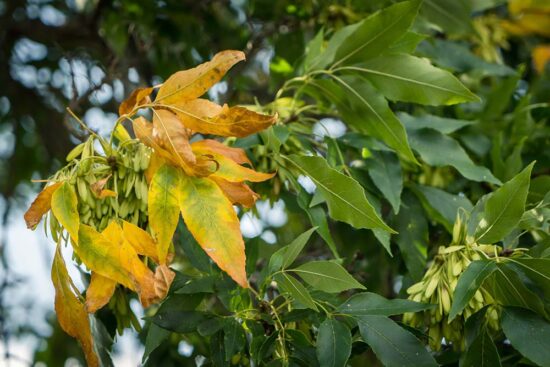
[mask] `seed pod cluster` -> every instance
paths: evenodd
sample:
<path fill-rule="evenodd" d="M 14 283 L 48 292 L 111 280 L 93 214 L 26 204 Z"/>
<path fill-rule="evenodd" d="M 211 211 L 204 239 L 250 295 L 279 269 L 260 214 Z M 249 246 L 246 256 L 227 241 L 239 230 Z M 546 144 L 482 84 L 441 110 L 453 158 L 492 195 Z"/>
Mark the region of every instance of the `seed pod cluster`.
<path fill-rule="evenodd" d="M 451 343 L 455 350 L 465 350 L 464 328 L 466 320 L 472 315 L 484 307 L 489 306 L 485 315 L 487 326 L 494 331 L 499 329 L 499 314 L 494 300 L 489 291 L 482 287 L 478 289 L 463 310 L 449 323 L 449 314 L 453 300 L 453 296 L 460 277 L 472 261 L 488 258 L 500 253 L 501 248 L 496 245 L 487 245 L 474 243 L 466 235 L 466 225 L 462 217 L 458 216 L 453 232 L 453 242 L 448 246 L 441 246 L 426 272 L 422 280 L 408 288 L 409 299 L 417 302 L 435 304 L 435 308 L 420 313 L 406 313 L 403 317 L 403 322 L 413 327 L 420 328 L 427 326 L 430 346 L 433 350 L 440 350 L 443 337 L 447 345 Z M 520 253 L 522 249 L 516 249 L 514 253 Z"/>

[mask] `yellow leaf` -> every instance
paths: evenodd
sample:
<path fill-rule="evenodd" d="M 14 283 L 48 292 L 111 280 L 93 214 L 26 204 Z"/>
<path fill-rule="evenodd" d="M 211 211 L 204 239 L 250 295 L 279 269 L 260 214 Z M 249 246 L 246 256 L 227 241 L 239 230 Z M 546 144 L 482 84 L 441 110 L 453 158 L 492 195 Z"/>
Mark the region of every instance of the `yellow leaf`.
<path fill-rule="evenodd" d="M 178 196 L 181 173 L 177 168 L 169 165 L 164 165 L 158 169 L 153 178 L 149 187 L 148 202 L 149 223 L 157 242 L 158 259 L 160 264 L 165 264 L 169 247 L 179 219 L 179 198 Z"/>
<path fill-rule="evenodd" d="M 517 35 L 523 35 L 536 34 L 541 35 L 546 37 L 550 37 L 550 14 L 526 13 L 516 19 L 508 21 L 502 21 L 502 27 L 510 33 Z"/>
<path fill-rule="evenodd" d="M 161 105 L 165 108 L 168 108 L 175 112 L 185 126 L 198 133 L 225 136 L 245 137 L 252 134 L 267 128 L 276 122 L 277 116 L 260 114 L 242 107 L 229 107 L 225 105 L 221 108 L 212 102 L 202 99 L 199 99 L 171 105 Z M 211 106 L 217 106 L 216 113 L 205 114 L 203 105 L 207 103 Z"/>
<path fill-rule="evenodd" d="M 50 210 L 51 206 L 52 195 L 61 184 L 61 182 L 57 182 L 44 188 L 38 195 L 33 202 L 27 211 L 24 215 L 25 222 L 28 228 L 34 228 L 40 221 L 43 215 L 47 213 Z"/>
<path fill-rule="evenodd" d="M 119 115 L 125 115 L 130 113 L 137 107 L 146 103 L 150 102 L 149 96 L 153 90 L 153 88 L 138 88 L 133 91 L 129 97 L 120 104 L 119 109 Z"/>
<path fill-rule="evenodd" d="M 245 59 L 244 53 L 240 51 L 226 50 L 216 54 L 211 61 L 203 63 L 195 68 L 178 72 L 169 77 L 159 90 L 154 103 L 161 102 L 164 104 L 172 104 L 182 100 L 188 100 L 197 98 L 201 96 L 222 78 L 229 69 L 235 64 Z"/>
<path fill-rule="evenodd" d="M 86 292 L 86 309 L 88 313 L 93 313 L 107 304 L 111 298 L 115 290 L 117 282 L 106 277 L 100 275 L 92 271 L 90 284 Z"/>
<path fill-rule="evenodd" d="M 211 156 L 218 164 L 218 169 L 211 175 L 232 182 L 244 182 L 242 181 L 261 182 L 267 180 L 273 177 L 275 173 L 265 173 L 257 172 L 249 168 L 240 165 L 233 160 L 217 152 L 211 150 L 207 147 L 193 143 L 192 146 L 193 152 L 198 156 L 204 155 Z"/>
<path fill-rule="evenodd" d="M 550 45 L 540 45 L 533 48 L 532 55 L 533 61 L 535 68 L 539 74 L 543 73 L 546 65 L 550 60 Z"/>
<path fill-rule="evenodd" d="M 79 227 L 80 223 L 79 214 L 77 208 L 78 200 L 73 186 L 67 182 L 63 182 L 55 192 L 53 193 L 51 203 L 53 213 L 59 222 L 67 231 L 72 239 L 77 243 L 79 239 Z"/>
<path fill-rule="evenodd" d="M 232 202 L 230 203 L 241 205 L 247 208 L 253 207 L 255 203 L 259 196 L 253 191 L 244 183 L 240 182 L 230 182 L 212 175 L 213 176 L 208 177 L 213 180 L 220 188 L 223 192 L 226 197 Z"/>
<path fill-rule="evenodd" d="M 203 150 L 208 150 L 225 156 L 230 159 L 239 164 L 247 164 L 252 166 L 252 162 L 251 162 L 243 149 L 238 148 L 230 147 L 218 141 L 210 139 L 204 139 L 193 143 L 193 148 Z"/>
<path fill-rule="evenodd" d="M 134 249 L 137 254 L 141 255 L 146 256 L 152 259 L 157 263 L 159 262 L 156 244 L 150 235 L 144 230 L 133 224 L 129 222 L 123 221 L 123 230 L 125 238 Z"/>
<path fill-rule="evenodd" d="M 181 175 L 181 182 L 180 205 L 183 218 L 189 230 L 200 245 L 218 266 L 232 277 L 241 287 L 248 287 L 245 269 L 245 258 L 244 243 L 240 230 L 239 221 L 231 202 L 227 199 L 222 191 L 215 182 L 208 178 L 200 178 Z"/>
<path fill-rule="evenodd" d="M 55 308 L 58 320 L 61 327 L 66 333 L 78 340 L 84 352 L 88 366 L 93 367 L 99 366 L 99 360 L 94 351 L 94 344 L 91 332 L 88 315 L 86 311 L 85 306 L 74 292 L 75 288 L 68 274 L 68 273 L 58 245 L 54 258 L 52 266 L 51 276 L 55 291 Z"/>
<path fill-rule="evenodd" d="M 146 169 L 144 173 L 148 183 L 150 183 L 151 182 L 154 175 L 159 168 L 164 165 L 167 164 L 167 160 L 162 156 L 154 151 L 151 155 L 151 156 L 148 168 Z"/>
<path fill-rule="evenodd" d="M 101 191 L 98 196 L 99 199 L 103 199 L 109 197 L 116 197 L 117 195 L 117 193 L 113 191 L 108 189 L 105 189 Z"/>
<path fill-rule="evenodd" d="M 169 111 L 165 110 L 153 110 L 153 136 L 156 142 L 160 147 L 169 152 L 173 156 L 180 166 L 187 167 L 194 165 L 196 161 L 195 155 L 192 152 L 189 140 L 191 133 L 180 121 L 176 115 Z"/>

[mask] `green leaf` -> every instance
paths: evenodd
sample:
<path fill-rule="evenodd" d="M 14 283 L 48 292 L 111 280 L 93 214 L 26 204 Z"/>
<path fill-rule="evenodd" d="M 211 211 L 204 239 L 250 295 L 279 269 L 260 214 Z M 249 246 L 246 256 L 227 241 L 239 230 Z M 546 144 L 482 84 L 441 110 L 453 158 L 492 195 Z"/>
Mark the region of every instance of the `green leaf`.
<path fill-rule="evenodd" d="M 476 165 L 456 140 L 437 131 L 429 129 L 424 129 L 420 130 L 408 130 L 410 144 L 413 149 L 418 152 L 424 161 L 429 165 L 438 167 L 451 166 L 455 168 L 465 177 L 471 180 L 481 182 L 485 181 L 490 183 L 499 184 L 500 182 L 487 168 Z"/>
<path fill-rule="evenodd" d="M 238 321 L 233 318 L 226 319 L 223 327 L 224 333 L 224 342 L 225 356 L 226 360 L 230 360 L 232 356 L 238 353 L 243 349 L 246 344 L 246 337 L 243 329 L 241 325 Z"/>
<path fill-rule="evenodd" d="M 204 322 L 209 316 L 203 312 L 195 311 L 195 309 L 202 300 L 204 295 L 198 294 L 191 295 L 187 294 L 185 295 L 170 295 L 162 304 L 155 315 L 152 318 L 152 322 L 161 327 L 168 330 L 180 333 L 186 333 L 194 331 L 198 325 Z"/>
<path fill-rule="evenodd" d="M 498 263 L 496 270 L 487 281 L 487 289 L 500 305 L 527 308 L 542 315 L 546 315 L 545 307 L 540 298 L 525 285 L 518 274 L 510 267 L 502 263 Z"/>
<path fill-rule="evenodd" d="M 461 34 L 470 32 L 474 32 L 470 22 L 471 4 L 470 0 L 424 0 L 420 13 L 430 21 L 438 26 L 443 30 L 452 34 Z"/>
<path fill-rule="evenodd" d="M 404 1 L 391 6 L 373 14 L 359 23 L 345 39 L 340 45 L 335 55 L 333 67 L 343 64 L 352 64 L 366 60 L 376 56 L 380 54 L 404 35 L 412 24 L 417 14 L 420 3 L 420 1 Z"/>
<path fill-rule="evenodd" d="M 51 201 L 51 209 L 54 215 L 59 222 L 69 234 L 72 239 L 78 244 L 79 239 L 79 227 L 80 223 L 79 214 L 77 209 L 78 201 L 75 191 L 72 185 L 68 182 L 64 182 L 53 193 Z"/>
<path fill-rule="evenodd" d="M 284 272 L 275 276 L 275 279 L 282 291 L 287 293 L 291 295 L 294 299 L 305 306 L 314 310 L 319 311 L 316 305 L 308 291 L 298 280 Z"/>
<path fill-rule="evenodd" d="M 310 70 L 314 63 L 316 58 L 320 55 L 323 50 L 324 36 L 324 29 L 321 29 L 311 41 L 307 45 L 305 50 L 304 67 L 305 70 Z"/>
<path fill-rule="evenodd" d="M 160 327 L 153 323 L 151 323 L 148 330 L 145 342 L 145 347 L 142 359 L 142 364 L 146 360 L 149 355 L 158 347 L 170 336 L 171 332 L 167 330 Z"/>
<path fill-rule="evenodd" d="M 546 295 L 550 297 L 550 259 L 546 258 L 509 258 L 508 261 L 515 265 L 543 290 Z"/>
<path fill-rule="evenodd" d="M 473 206 L 466 196 L 460 195 L 454 195 L 438 188 L 420 185 L 415 185 L 413 188 L 417 195 L 428 212 L 432 212 L 434 219 L 444 225 L 447 230 L 452 233 L 453 226 L 457 216 L 458 211 L 462 208 L 469 212 L 473 209 Z"/>
<path fill-rule="evenodd" d="M 322 157 L 314 156 L 303 156 L 293 155 L 284 158 L 293 164 L 301 173 L 310 177 L 320 191 L 327 202 L 329 210 L 329 214 L 333 219 L 345 222 L 356 228 L 380 228 L 390 232 L 394 232 L 390 227 L 385 224 L 375 211 L 371 204 L 367 200 L 363 189 L 359 183 L 353 179 L 329 167 L 328 163 Z"/>
<path fill-rule="evenodd" d="M 437 366 L 436 362 L 420 341 L 412 334 L 399 326 L 393 321 L 387 317 L 374 315 L 356 317 L 361 335 L 366 343 L 370 346 L 383 365 L 387 367 L 422 367 Z"/>
<path fill-rule="evenodd" d="M 180 207 L 179 206 L 180 171 L 175 167 L 168 165 L 164 165 L 158 169 L 153 177 L 149 188 L 148 201 L 149 224 L 157 242 L 157 248 L 159 260 L 161 264 L 166 262 L 166 257 L 171 244 L 172 238 L 178 224 Z"/>
<path fill-rule="evenodd" d="M 491 337 L 484 327 L 480 334 L 474 340 L 464 355 L 464 359 L 460 362 L 460 367 L 497 367 L 501 366 L 499 354 Z"/>
<path fill-rule="evenodd" d="M 305 246 L 312 234 L 317 228 L 315 227 L 301 234 L 297 237 L 288 245 L 281 248 L 277 251 L 271 256 L 269 264 L 269 268 L 270 272 L 274 272 L 281 269 L 285 269 L 293 263 Z"/>
<path fill-rule="evenodd" d="M 505 307 L 502 312 L 501 326 L 506 336 L 510 341 L 513 347 L 519 351 L 524 356 L 530 360 L 541 366 L 550 366 L 550 348 L 548 348 L 548 342 L 550 339 L 550 323 L 541 317 L 528 310 L 511 307 Z"/>
<path fill-rule="evenodd" d="M 512 231 L 519 222 L 525 210 L 525 204 L 529 187 L 530 177 L 534 162 L 526 168 L 512 179 L 504 184 L 488 198 L 485 204 L 484 216 L 479 225 L 475 236 L 477 242 L 491 244 L 499 241 Z"/>
<path fill-rule="evenodd" d="M 378 151 L 372 151 L 372 157 L 365 161 L 368 172 L 369 175 L 378 189 L 383 193 L 385 198 L 389 201 L 392 206 L 394 213 L 398 213 L 401 202 L 401 198 L 400 198 L 403 187 L 403 181 L 402 172 L 399 160 L 396 155 L 390 152 Z"/>
<path fill-rule="evenodd" d="M 394 241 L 399 247 L 403 259 L 411 277 L 415 282 L 420 281 L 424 274 L 427 256 L 428 232 L 428 224 L 423 210 L 417 199 L 407 189 L 402 196 L 402 207 L 399 213 L 395 218 L 393 224 L 400 234 L 394 236 Z"/>
<path fill-rule="evenodd" d="M 328 99 L 335 104 L 344 121 L 359 132 L 368 134 L 381 140 L 405 159 L 413 163 L 417 163 L 416 159 L 409 146 L 405 129 L 390 108 L 385 98 L 365 79 L 355 76 L 351 77 L 331 75 L 334 80 L 316 80 L 311 82 L 310 86 L 318 90 Z"/>
<path fill-rule="evenodd" d="M 420 303 L 405 299 L 387 299 L 375 293 L 367 292 L 354 295 L 338 307 L 336 311 L 346 314 L 356 316 L 376 315 L 385 316 L 391 316 L 398 315 L 409 312 L 413 313 L 422 311 L 433 308 L 433 305 Z"/>
<path fill-rule="evenodd" d="M 352 340 L 350 329 L 343 323 L 331 318 L 327 318 L 320 326 L 318 331 L 316 352 L 319 363 L 321 367 L 344 367 L 350 355 Z"/>
<path fill-rule="evenodd" d="M 422 34 L 417 33 L 410 31 L 408 31 L 398 40 L 390 46 L 387 52 L 388 54 L 403 53 L 413 53 L 418 45 L 420 43 L 425 40 L 429 36 Z"/>
<path fill-rule="evenodd" d="M 297 274 L 302 278 L 310 285 L 314 288 L 329 293 L 338 293 L 347 290 L 356 288 L 359 289 L 365 289 L 365 287 L 358 282 L 340 265 L 331 261 L 313 261 L 288 270 Z"/>
<path fill-rule="evenodd" d="M 459 279 L 452 298 L 453 298 L 451 309 L 449 313 L 449 322 L 453 320 L 466 306 L 476 292 L 482 285 L 485 279 L 496 270 L 495 262 L 490 260 L 479 260 L 471 263 L 461 275 Z"/>
<path fill-rule="evenodd" d="M 480 100 L 457 79 L 451 73 L 433 66 L 427 60 L 404 54 L 381 56 L 354 66 L 343 67 L 337 70 L 361 74 L 368 80 L 387 98 L 393 101 L 409 102 L 427 105 L 447 105 Z"/>
<path fill-rule="evenodd" d="M 465 120 L 442 117 L 427 114 L 419 116 L 413 116 L 403 112 L 399 112 L 397 116 L 407 129 L 416 130 L 426 128 L 434 129 L 444 134 L 449 134 L 463 128 L 477 123 L 475 120 Z"/>

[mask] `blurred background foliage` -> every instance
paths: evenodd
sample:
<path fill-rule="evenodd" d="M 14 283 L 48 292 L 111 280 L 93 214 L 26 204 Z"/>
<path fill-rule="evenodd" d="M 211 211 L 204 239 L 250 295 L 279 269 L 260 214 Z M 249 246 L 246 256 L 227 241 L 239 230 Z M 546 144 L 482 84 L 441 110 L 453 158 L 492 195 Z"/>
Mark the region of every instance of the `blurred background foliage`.
<path fill-rule="evenodd" d="M 66 153 L 88 135 L 64 110 L 68 106 L 94 130 L 110 129 L 106 121 L 114 121 L 118 105 L 130 91 L 139 86 L 157 85 L 173 72 L 191 67 L 207 60 L 216 52 L 227 49 L 244 50 L 248 61 L 239 65 L 210 94 L 214 100 L 236 104 L 270 103 L 285 80 L 297 75 L 308 43 L 321 28 L 329 32 L 359 20 L 394 1 L 246 0 L 134 0 L 130 1 L 96 0 L 2 0 L 0 6 L 0 191 L 4 199 L 3 226 L 8 225 L 10 209 L 26 204 L 30 193 L 38 190 L 39 185 L 31 183 L 30 178 L 44 178 L 64 164 Z M 415 30 L 434 37 L 418 45 L 416 55 L 428 57 L 438 66 L 458 74 L 462 82 L 481 97 L 484 102 L 437 108 L 414 107 L 436 115 L 479 121 L 454 135 L 475 160 L 489 167 L 495 176 L 504 181 L 516 175 L 526 163 L 538 159 L 534 183 L 545 187 L 550 185 L 550 132 L 548 127 L 550 92 L 550 5 L 545 0 L 425 0 Z M 380 246 L 364 246 L 365 242 L 374 240 L 371 231 L 356 231 L 341 223 L 331 223 L 333 234 L 343 256 L 353 259 L 351 272 L 371 290 L 387 296 L 394 296 L 393 277 L 405 264 L 390 262 Z M 49 320 L 53 330 L 50 336 L 38 334 L 31 325 L 10 323 L 10 309 L 1 302 L 2 340 L 30 335 L 44 339 L 44 344 L 34 357 L 49 366 L 61 366 L 70 356 L 82 361 L 82 356 L 75 342 L 59 330 L 54 319 Z M 416 181 L 457 193 L 466 191 L 472 202 L 488 191 L 484 183 L 473 183 L 441 169 L 424 171 Z M 426 220 L 416 215 L 422 208 L 408 190 L 402 197 L 411 204 L 392 219 L 397 229 L 414 221 L 422 236 L 437 237 L 443 232 L 430 217 Z M 285 229 L 272 229 L 280 242 L 285 243 L 302 230 L 303 215 L 296 203 L 283 195 L 289 219 Z M 173 336 L 172 344 L 166 343 L 151 356 L 157 365 L 194 365 L 194 360 L 178 354 L 179 337 Z M 4 238 L 0 251 L 4 275 L 0 292 L 5 295 L 6 288 L 24 286 L 24 281 L 9 273 L 9 265 L 4 254 L 7 244 Z M 310 246 L 311 256 L 327 247 Z M 207 347 L 196 340 L 196 353 Z M 395 105 L 402 111 L 412 107 Z M 373 186 L 365 175 L 366 186 Z"/>

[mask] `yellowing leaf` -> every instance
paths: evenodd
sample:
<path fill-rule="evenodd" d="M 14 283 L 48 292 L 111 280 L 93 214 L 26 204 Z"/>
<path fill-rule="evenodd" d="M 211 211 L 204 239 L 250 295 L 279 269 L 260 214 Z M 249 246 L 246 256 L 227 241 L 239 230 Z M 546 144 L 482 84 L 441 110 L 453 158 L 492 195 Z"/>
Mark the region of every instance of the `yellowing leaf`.
<path fill-rule="evenodd" d="M 164 265 L 171 242 L 172 237 L 175 231 L 179 217 L 179 199 L 178 195 L 179 189 L 179 184 L 181 173 L 177 168 L 169 165 L 164 165 L 158 169 L 153 178 L 149 189 L 148 200 L 149 223 L 157 242 L 157 248 L 159 263 Z"/>
<path fill-rule="evenodd" d="M 243 206 L 247 208 L 251 208 L 259 197 L 260 196 L 250 189 L 245 183 L 239 182 L 230 182 L 212 175 L 213 176 L 208 177 L 213 180 L 219 187 L 223 192 L 226 197 L 234 204 L 238 204 Z"/>
<path fill-rule="evenodd" d="M 192 144 L 193 152 L 198 156 L 205 155 L 210 156 L 218 163 L 218 169 L 211 175 L 231 182 L 244 182 L 242 181 L 261 182 L 267 180 L 273 177 L 275 173 L 265 173 L 257 172 L 249 168 L 240 165 L 233 160 L 221 154 L 211 150 L 208 148 L 194 143 Z"/>
<path fill-rule="evenodd" d="M 40 221 L 43 215 L 47 213 L 50 210 L 51 206 L 52 195 L 61 184 L 61 182 L 57 182 L 44 188 L 38 195 L 33 202 L 27 211 L 24 215 L 24 218 L 26 222 L 27 228 L 34 228 Z"/>
<path fill-rule="evenodd" d="M 151 156 L 148 168 L 146 169 L 144 173 L 148 183 L 150 183 L 151 182 L 154 175 L 159 168 L 164 165 L 167 164 L 167 160 L 162 156 L 160 154 L 156 154 L 156 152 L 154 152 Z"/>
<path fill-rule="evenodd" d="M 123 230 L 125 238 L 134 249 L 137 254 L 149 257 L 159 264 L 159 262 L 156 244 L 149 234 L 145 231 L 137 226 L 129 222 L 123 221 Z"/>
<path fill-rule="evenodd" d="M 225 105 L 214 115 L 210 114 L 206 115 L 202 114 L 203 106 L 205 100 L 194 100 L 170 106 L 162 106 L 170 109 L 177 114 L 184 125 L 195 132 L 224 136 L 244 137 L 267 128 L 276 122 L 277 116 L 273 116 L 260 114 L 242 107 L 229 107 Z M 209 104 L 214 105 L 213 103 L 208 101 Z M 196 106 L 200 105 L 200 108 Z"/>
<path fill-rule="evenodd" d="M 534 48 L 532 52 L 532 56 L 534 65 L 536 70 L 539 74 L 543 73 L 546 65 L 550 60 L 550 45 L 539 45 Z"/>
<path fill-rule="evenodd" d="M 58 221 L 67 231 L 75 242 L 78 242 L 79 238 L 79 229 L 80 221 L 77 206 L 78 202 L 76 194 L 72 185 L 67 182 L 63 182 L 52 195 L 51 206 L 52 211 Z"/>
<path fill-rule="evenodd" d="M 191 166 L 196 163 L 196 159 L 191 149 L 189 138 L 191 133 L 180 121 L 175 114 L 166 110 L 153 110 L 153 136 L 158 145 L 165 150 L 169 152 L 173 156 L 180 166 L 185 167 Z"/>
<path fill-rule="evenodd" d="M 244 164 L 253 165 L 243 149 L 238 148 L 230 147 L 216 140 L 208 139 L 204 139 L 193 143 L 193 148 L 202 151 L 208 151 L 217 153 L 223 155 L 228 158 L 239 164 Z"/>
<path fill-rule="evenodd" d="M 181 180 L 180 207 L 185 222 L 189 230 L 200 245 L 218 266 L 227 273 L 240 285 L 246 288 L 248 284 L 245 269 L 245 258 L 244 243 L 240 230 L 239 221 L 231 203 L 216 183 L 208 178 L 199 178 L 182 175 Z"/>
<path fill-rule="evenodd" d="M 149 96 L 153 90 L 153 88 L 138 88 L 133 91 L 129 97 L 120 104 L 119 109 L 119 115 L 125 115 L 130 113 L 137 107 L 146 103 L 150 102 Z"/>
<path fill-rule="evenodd" d="M 90 284 L 86 292 L 86 309 L 88 313 L 93 313 L 107 304 L 113 295 L 116 287 L 117 282 L 106 277 L 100 275 L 92 271 Z"/>
<path fill-rule="evenodd" d="M 87 363 L 89 367 L 94 367 L 99 366 L 99 360 L 94 351 L 94 344 L 91 332 L 88 315 L 86 311 L 85 306 L 74 292 L 75 288 L 68 274 L 68 273 L 58 245 L 54 258 L 52 266 L 51 276 L 55 291 L 55 309 L 60 326 L 66 333 L 78 340 L 84 352 Z"/>
<path fill-rule="evenodd" d="M 245 59 L 244 53 L 240 51 L 228 50 L 217 53 L 211 60 L 191 69 L 178 72 L 169 77 L 159 90 L 155 102 L 161 102 L 164 104 L 172 104 L 182 100 L 188 100 L 197 98 L 203 95 L 209 89 L 220 80 L 231 67 L 237 63 Z"/>

